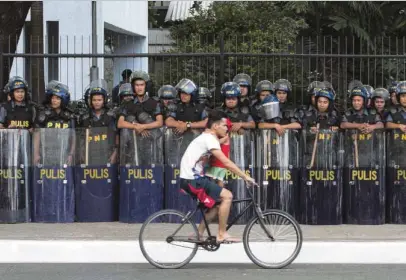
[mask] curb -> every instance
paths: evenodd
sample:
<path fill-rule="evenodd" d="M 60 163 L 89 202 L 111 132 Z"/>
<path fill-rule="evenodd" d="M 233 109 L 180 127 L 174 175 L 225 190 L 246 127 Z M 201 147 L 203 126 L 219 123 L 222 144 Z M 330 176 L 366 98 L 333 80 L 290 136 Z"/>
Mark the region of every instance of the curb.
<path fill-rule="evenodd" d="M 147 263 L 140 250 L 138 241 L 108 241 L 56 240 L 49 241 L 27 240 L 0 240 L 0 263 Z M 311 242 L 303 242 L 302 250 L 294 263 L 321 264 L 347 263 L 352 264 L 406 264 L 406 241 L 387 242 L 378 241 L 374 242 L 367 241 L 357 242 L 350 241 L 346 242 L 341 241 Z M 216 252 L 198 251 L 191 263 L 251 263 L 244 250 L 243 243 L 224 245 Z M 171 256 L 176 257 L 181 249 L 166 250 L 165 243 L 158 241 L 149 241 L 152 254 L 165 255 L 165 259 Z M 253 249 L 259 249 L 261 254 L 270 255 L 271 251 L 262 243 L 253 243 Z M 278 246 L 279 251 L 272 256 L 283 254 L 283 248 Z"/>

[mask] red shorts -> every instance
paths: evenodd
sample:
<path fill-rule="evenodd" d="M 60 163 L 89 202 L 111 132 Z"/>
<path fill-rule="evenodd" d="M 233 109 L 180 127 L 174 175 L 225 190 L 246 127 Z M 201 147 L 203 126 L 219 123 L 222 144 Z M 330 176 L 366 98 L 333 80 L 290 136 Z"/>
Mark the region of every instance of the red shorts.
<path fill-rule="evenodd" d="M 212 208 L 220 198 L 220 194 L 223 188 L 219 186 L 215 182 L 205 177 L 194 180 L 189 180 L 181 178 L 180 181 L 180 188 L 184 191 L 189 194 L 193 197 L 196 198 L 208 208 Z"/>

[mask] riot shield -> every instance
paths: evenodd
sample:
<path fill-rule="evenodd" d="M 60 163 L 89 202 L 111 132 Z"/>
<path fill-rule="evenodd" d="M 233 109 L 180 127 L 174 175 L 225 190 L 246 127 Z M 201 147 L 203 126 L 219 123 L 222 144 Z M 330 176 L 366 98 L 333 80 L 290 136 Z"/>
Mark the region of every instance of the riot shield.
<path fill-rule="evenodd" d="M 165 137 L 164 141 L 165 155 L 165 209 L 175 209 L 187 214 L 188 210 L 193 210 L 196 206 L 196 202 L 191 197 L 191 196 L 181 191 L 179 178 L 180 172 L 180 165 L 181 159 L 188 146 L 195 138 L 201 134 L 201 130 L 193 129 L 195 130 L 189 130 L 180 135 L 176 134 L 173 128 L 165 128 Z M 199 212 L 199 215 L 195 215 L 196 219 L 196 222 L 200 222 L 201 216 Z"/>
<path fill-rule="evenodd" d="M 295 130 L 286 130 L 284 135 L 279 136 L 275 129 L 260 129 L 258 133 L 256 154 L 257 153 L 257 169 L 259 181 L 262 187 L 261 197 L 259 198 L 265 209 L 280 209 L 286 211 L 292 215 L 296 215 L 298 206 L 299 184 L 299 133 Z"/>
<path fill-rule="evenodd" d="M 255 177 L 253 165 L 254 165 L 255 148 L 254 139 L 254 132 L 250 130 L 246 130 L 243 135 L 235 132 L 230 133 L 230 159 L 241 169 L 254 178 Z M 246 185 L 244 180 L 227 169 L 225 179 L 225 186 L 233 193 L 233 200 L 249 199 L 249 195 L 247 191 Z M 244 210 L 244 208 L 248 206 L 250 202 L 246 201 L 247 202 L 233 202 L 229 219 L 230 222 Z M 237 222 L 239 224 L 246 224 L 252 217 L 253 213 L 252 208 L 242 216 L 241 216 Z"/>
<path fill-rule="evenodd" d="M 157 211 L 163 209 L 163 197 L 164 193 L 163 182 L 163 136 L 162 129 L 158 129 L 151 132 L 148 136 L 144 136 L 137 134 L 134 130 L 122 129 L 120 132 L 120 196 L 119 221 L 130 223 L 143 223 L 148 216 Z"/>
<path fill-rule="evenodd" d="M 114 130 L 108 127 L 95 127 L 93 128 L 80 128 L 76 129 L 77 151 L 76 158 L 75 173 L 76 185 L 75 183 L 76 215 L 77 221 L 82 222 L 108 222 L 117 220 L 118 216 L 118 152 L 118 142 L 116 146 L 116 137 L 119 137 Z"/>
<path fill-rule="evenodd" d="M 344 141 L 345 153 L 344 167 L 343 194 L 344 222 L 350 224 L 383 224 L 385 221 L 385 168 L 386 164 L 385 137 L 383 130 L 374 130 L 374 132 L 369 134 L 362 134 L 359 130 L 353 129 L 345 131 Z"/>
<path fill-rule="evenodd" d="M 333 225 L 342 223 L 342 177 L 343 159 L 342 134 L 331 130 L 320 130 L 317 132 L 312 132 L 308 129 L 302 131 L 301 144 L 302 157 L 301 174 L 300 209 L 302 223 L 306 224 L 321 225 Z"/>
<path fill-rule="evenodd" d="M 387 155 L 388 159 L 387 166 L 387 200 L 388 222 L 399 224 L 406 224 L 406 133 L 404 133 L 398 129 L 387 131 Z"/>
<path fill-rule="evenodd" d="M 30 203 L 29 186 L 30 182 L 29 177 L 31 149 L 31 137 L 28 130 L 7 129 L 0 129 L 0 186 L 0 223 L 15 223 L 28 222 L 31 220 L 30 215 Z"/>
<path fill-rule="evenodd" d="M 33 136 L 33 162 L 34 166 L 33 179 L 33 213 L 32 217 L 34 222 L 56 222 L 61 223 L 74 222 L 74 175 L 73 173 L 74 169 L 75 131 L 72 129 L 41 128 L 34 131 Z"/>

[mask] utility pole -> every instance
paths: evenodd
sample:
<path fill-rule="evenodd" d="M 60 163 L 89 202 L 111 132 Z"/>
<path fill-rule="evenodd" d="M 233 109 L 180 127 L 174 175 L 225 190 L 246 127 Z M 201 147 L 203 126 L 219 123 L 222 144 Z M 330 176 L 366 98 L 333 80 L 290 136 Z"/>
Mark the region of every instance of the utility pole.
<path fill-rule="evenodd" d="M 92 53 L 93 55 L 97 54 L 97 6 L 96 1 L 92 1 Z M 99 77 L 99 70 L 97 64 L 97 57 L 92 57 L 92 65 L 90 69 L 90 80 L 91 82 L 98 79 Z"/>

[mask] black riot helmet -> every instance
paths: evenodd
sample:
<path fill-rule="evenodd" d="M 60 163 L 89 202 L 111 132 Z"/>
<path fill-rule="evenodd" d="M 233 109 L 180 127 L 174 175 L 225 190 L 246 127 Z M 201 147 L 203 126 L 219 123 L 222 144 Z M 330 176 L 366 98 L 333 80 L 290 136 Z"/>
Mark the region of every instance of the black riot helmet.
<path fill-rule="evenodd" d="M 158 92 L 158 96 L 160 100 L 173 100 L 177 98 L 177 91 L 174 86 L 170 85 L 165 85 L 160 88 L 159 88 Z"/>
<path fill-rule="evenodd" d="M 237 83 L 240 87 L 245 87 L 248 89 L 247 96 L 248 97 L 250 96 L 251 92 L 252 81 L 251 77 L 247 74 L 243 73 L 239 73 L 233 78 L 233 82 Z"/>

